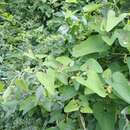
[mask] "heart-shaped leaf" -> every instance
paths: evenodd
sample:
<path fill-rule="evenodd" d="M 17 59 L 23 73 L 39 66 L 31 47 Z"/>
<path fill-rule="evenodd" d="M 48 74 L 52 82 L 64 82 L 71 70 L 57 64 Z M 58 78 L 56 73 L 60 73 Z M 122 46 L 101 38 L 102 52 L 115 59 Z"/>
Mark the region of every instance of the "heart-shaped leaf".
<path fill-rule="evenodd" d="M 55 79 L 55 71 L 51 69 L 49 69 L 48 68 L 47 73 L 39 72 L 36 73 L 36 76 L 38 80 L 39 80 L 42 85 L 44 85 L 44 86 L 48 92 L 49 94 L 54 95 L 55 94 L 55 90 L 56 86 L 54 85 Z"/>
<path fill-rule="evenodd" d="M 90 36 L 86 41 L 84 41 L 77 45 L 75 45 L 72 51 L 72 55 L 75 57 L 78 57 L 93 53 L 97 53 L 106 51 L 108 49 L 108 45 L 106 45 L 100 36 L 101 35 L 92 35 L 94 36 Z"/>
<path fill-rule="evenodd" d="M 88 75 L 88 79 L 86 80 L 82 77 L 76 77 L 76 81 L 83 85 L 87 87 L 95 93 L 102 97 L 105 97 L 106 95 L 105 89 L 104 88 L 104 84 L 98 74 L 94 71 L 89 71 Z"/>
<path fill-rule="evenodd" d="M 78 100 L 76 100 L 72 99 L 65 107 L 64 109 L 64 113 L 65 111 L 66 113 L 75 111 L 79 110 L 79 106 L 80 107 L 78 103 Z"/>
<path fill-rule="evenodd" d="M 103 71 L 102 67 L 100 65 L 95 59 L 91 58 L 87 60 L 85 64 L 84 64 L 79 68 L 83 71 L 86 71 L 93 70 L 98 73 L 102 73 Z"/>
<path fill-rule="evenodd" d="M 112 80 L 113 82 L 111 84 L 116 93 L 115 94 L 126 102 L 130 104 L 130 84 L 129 84 L 127 79 L 125 78 L 123 74 L 119 72 L 115 72 L 112 76 Z"/>
<path fill-rule="evenodd" d="M 113 10 L 109 10 L 107 16 L 106 27 L 106 31 L 109 32 L 110 31 L 122 21 L 128 14 L 126 13 L 121 14 L 117 17 L 115 16 L 115 12 Z"/>
<path fill-rule="evenodd" d="M 114 107 L 110 106 L 107 106 L 110 108 L 106 108 L 106 106 L 104 104 L 100 103 L 96 103 L 95 105 L 94 103 L 93 109 L 95 118 L 96 118 L 101 129 L 102 130 L 114 130 L 115 120 L 115 114 Z"/>

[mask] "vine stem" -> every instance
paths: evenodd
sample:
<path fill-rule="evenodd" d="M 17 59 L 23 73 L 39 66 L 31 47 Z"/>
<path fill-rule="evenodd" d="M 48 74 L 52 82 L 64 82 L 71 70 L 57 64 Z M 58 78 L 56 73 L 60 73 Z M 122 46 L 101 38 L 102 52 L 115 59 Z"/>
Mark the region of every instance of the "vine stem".
<path fill-rule="evenodd" d="M 86 127 L 86 126 L 84 118 L 81 113 L 79 114 L 81 123 L 83 130 L 88 130 Z"/>

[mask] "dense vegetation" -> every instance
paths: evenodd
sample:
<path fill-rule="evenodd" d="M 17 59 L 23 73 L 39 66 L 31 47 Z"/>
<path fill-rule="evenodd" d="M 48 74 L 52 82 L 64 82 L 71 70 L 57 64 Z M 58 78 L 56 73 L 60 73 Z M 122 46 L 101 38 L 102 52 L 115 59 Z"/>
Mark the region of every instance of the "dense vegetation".
<path fill-rule="evenodd" d="M 128 0 L 45 0 L 0 0 L 0 130 L 130 130 L 130 126 L 129 122 L 130 114 L 130 60 L 130 1 Z"/>

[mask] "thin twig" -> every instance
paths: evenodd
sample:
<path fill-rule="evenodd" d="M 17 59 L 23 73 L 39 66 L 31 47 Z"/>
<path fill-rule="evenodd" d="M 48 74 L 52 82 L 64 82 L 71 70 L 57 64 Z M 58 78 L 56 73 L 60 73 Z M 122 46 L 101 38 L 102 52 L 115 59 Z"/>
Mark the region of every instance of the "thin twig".
<path fill-rule="evenodd" d="M 80 119 L 83 130 L 87 130 L 84 118 L 80 112 L 79 116 L 80 114 Z"/>

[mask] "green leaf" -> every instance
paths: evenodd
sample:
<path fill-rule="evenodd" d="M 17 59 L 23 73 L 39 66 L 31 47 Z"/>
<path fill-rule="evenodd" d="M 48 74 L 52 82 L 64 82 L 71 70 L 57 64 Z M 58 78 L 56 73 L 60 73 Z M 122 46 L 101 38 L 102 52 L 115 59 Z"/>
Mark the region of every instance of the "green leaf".
<path fill-rule="evenodd" d="M 52 127 L 50 128 L 44 129 L 47 130 L 60 130 L 58 128 Z"/>
<path fill-rule="evenodd" d="M 114 130 L 115 128 L 114 129 L 115 123 L 115 112 L 114 107 L 110 106 L 107 106 L 107 108 L 104 104 L 100 103 L 96 103 L 95 105 L 94 103 L 93 109 L 95 118 L 96 118 L 98 122 L 101 129 L 102 130 Z"/>
<path fill-rule="evenodd" d="M 3 82 L 0 81 L 0 93 L 4 91 L 4 86 Z"/>
<path fill-rule="evenodd" d="M 79 106 L 80 107 L 78 103 L 78 100 L 76 100 L 72 99 L 64 108 L 64 112 L 69 113 L 69 112 L 73 112 L 79 110 Z"/>
<path fill-rule="evenodd" d="M 128 14 L 126 13 L 121 14 L 117 17 L 115 16 L 115 12 L 113 10 L 109 10 L 107 16 L 106 26 L 104 27 L 106 27 L 106 31 L 109 32 L 110 31 L 122 21 Z"/>
<path fill-rule="evenodd" d="M 84 106 L 80 108 L 80 112 L 83 113 L 93 113 L 92 108 L 91 110 L 90 106 Z"/>
<path fill-rule="evenodd" d="M 104 79 L 108 84 L 111 83 L 112 72 L 108 67 L 103 73 L 103 75 L 102 75 Z"/>
<path fill-rule="evenodd" d="M 130 57 L 127 57 L 127 60 L 126 60 L 129 71 L 129 75 L 130 73 Z"/>
<path fill-rule="evenodd" d="M 91 12 L 96 10 L 103 6 L 103 4 L 98 4 L 92 3 L 87 5 L 83 8 L 84 12 Z"/>
<path fill-rule="evenodd" d="M 16 85 L 22 90 L 27 92 L 29 90 L 28 87 L 27 82 L 26 84 L 25 80 L 21 79 L 17 79 L 15 82 Z"/>
<path fill-rule="evenodd" d="M 37 105 L 36 102 L 36 97 L 34 96 L 30 96 L 28 97 L 24 100 L 23 101 L 20 105 L 20 109 L 18 110 L 23 111 L 23 115 L 27 113 L 28 112 Z"/>
<path fill-rule="evenodd" d="M 80 94 L 79 100 L 80 98 L 80 102 L 79 103 L 81 107 L 80 108 L 80 112 L 83 113 L 93 113 L 93 112 L 89 105 L 87 98 L 87 96 L 81 95 Z"/>
<path fill-rule="evenodd" d="M 57 72 L 56 74 L 56 78 L 60 81 L 65 85 L 68 85 L 68 78 L 67 74 L 66 74 L 62 72 Z"/>
<path fill-rule="evenodd" d="M 116 39 L 116 34 L 115 33 L 110 37 L 106 35 L 103 35 L 102 38 L 104 41 L 105 42 L 110 46 L 113 44 Z"/>
<path fill-rule="evenodd" d="M 112 85 L 113 88 L 117 94 L 118 98 L 119 97 L 126 102 L 130 104 L 130 86 L 127 79 L 125 78 L 123 74 L 119 72 L 115 72 L 112 76 L 112 81 L 113 81 L 111 85 Z"/>
<path fill-rule="evenodd" d="M 71 87 L 67 86 L 68 87 L 65 86 L 61 88 L 60 87 L 60 92 L 63 97 L 67 100 L 68 100 L 74 97 L 77 93 L 75 89 L 73 88 L 75 87 Z"/>
<path fill-rule="evenodd" d="M 67 3 L 78 3 L 78 1 L 76 0 L 66 0 Z"/>
<path fill-rule="evenodd" d="M 54 95 L 55 93 L 55 89 L 56 87 L 54 83 L 55 81 L 55 71 L 51 69 L 49 69 L 48 68 L 47 73 L 39 72 L 36 73 L 36 76 L 38 80 L 39 80 L 42 85 L 44 85 L 44 86 L 48 92 L 49 94 Z"/>
<path fill-rule="evenodd" d="M 29 48 L 28 52 L 24 52 L 24 55 L 32 59 L 36 59 L 36 58 L 32 50 L 30 49 Z"/>
<path fill-rule="evenodd" d="M 85 88 L 84 93 L 85 95 L 89 95 L 94 93 L 91 89 L 87 88 Z"/>
<path fill-rule="evenodd" d="M 57 57 L 56 60 L 65 66 L 67 66 L 72 62 L 72 58 L 71 60 L 68 56 L 59 56 L 61 57 Z"/>
<path fill-rule="evenodd" d="M 118 39 L 121 46 L 127 48 L 130 52 L 130 31 L 128 31 L 119 29 L 116 31 L 116 35 Z"/>
<path fill-rule="evenodd" d="M 129 123 L 126 127 L 126 130 L 130 130 L 130 125 Z"/>
<path fill-rule="evenodd" d="M 76 77 L 76 81 L 83 85 L 87 87 L 95 93 L 102 97 L 106 97 L 106 93 L 104 88 L 104 84 L 101 79 L 99 75 L 95 72 L 93 71 L 89 71 L 88 75 L 88 79 L 86 81 L 84 78 L 80 77 Z"/>
<path fill-rule="evenodd" d="M 85 41 L 84 41 L 77 45 L 75 45 L 72 51 L 72 55 L 75 57 L 78 57 L 86 55 L 93 53 L 97 53 L 106 51 L 108 48 L 108 47 L 104 42 L 99 35 L 93 35 L 95 36 L 91 36 Z"/>
<path fill-rule="evenodd" d="M 87 60 L 85 64 L 84 64 L 79 68 L 83 71 L 86 71 L 93 70 L 98 73 L 102 73 L 103 71 L 102 67 L 100 65 L 95 59 L 91 58 Z"/>

